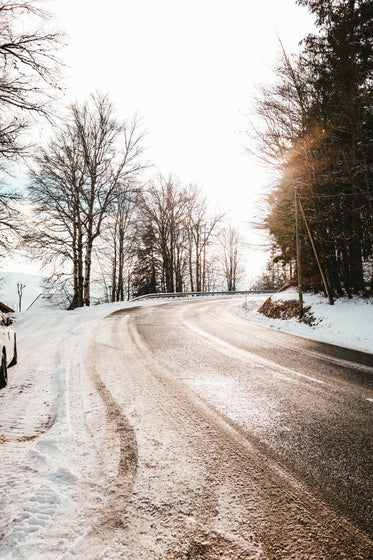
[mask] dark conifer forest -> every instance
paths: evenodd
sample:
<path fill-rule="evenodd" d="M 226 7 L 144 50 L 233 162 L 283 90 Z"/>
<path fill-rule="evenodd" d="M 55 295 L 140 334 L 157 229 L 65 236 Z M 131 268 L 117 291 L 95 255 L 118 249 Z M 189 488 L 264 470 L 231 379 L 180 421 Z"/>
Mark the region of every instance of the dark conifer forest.
<path fill-rule="evenodd" d="M 299 230 L 303 283 L 304 287 L 317 291 L 327 288 L 334 297 L 371 294 L 373 290 L 373 256 L 372 113 L 372 55 L 373 3 L 365 0 L 297 0 L 298 4 L 310 10 L 315 17 L 317 33 L 305 37 L 296 56 L 290 56 L 283 50 L 281 62 L 278 67 L 276 84 L 263 88 L 257 102 L 257 109 L 262 125 L 256 132 L 258 143 L 257 152 L 263 160 L 276 167 L 278 180 L 268 198 L 269 211 L 263 224 L 273 238 L 272 266 L 280 264 L 282 282 L 296 279 L 296 247 L 295 212 L 299 214 Z M 323 283 L 320 266 L 325 278 Z"/>

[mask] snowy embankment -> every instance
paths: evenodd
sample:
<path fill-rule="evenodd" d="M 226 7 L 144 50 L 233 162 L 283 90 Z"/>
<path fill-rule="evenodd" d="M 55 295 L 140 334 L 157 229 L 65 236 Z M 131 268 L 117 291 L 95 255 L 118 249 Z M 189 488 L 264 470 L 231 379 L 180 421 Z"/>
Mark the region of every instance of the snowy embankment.
<path fill-rule="evenodd" d="M 249 298 L 246 307 L 242 306 L 239 311 L 242 316 L 274 329 L 281 330 L 304 337 L 373 354 L 373 299 L 348 298 L 342 298 L 335 301 L 334 305 L 329 305 L 327 298 L 319 294 L 306 294 L 304 296 L 304 307 L 310 306 L 310 311 L 315 319 L 315 324 L 310 326 L 301 322 L 296 318 L 285 320 L 269 318 L 258 312 L 258 307 L 267 297 L 261 296 Z M 280 301 L 297 300 L 298 293 L 295 287 L 271 296 L 272 301 Z"/>
<path fill-rule="evenodd" d="M 122 306 L 113 304 L 67 312 L 51 309 L 36 313 L 27 312 L 15 315 L 19 360 L 16 367 L 9 369 L 9 385 L 0 392 L 0 448 L 1 458 L 0 481 L 0 559 L 52 560 L 76 558 L 74 551 L 85 531 L 90 510 L 95 510 L 95 503 L 103 502 L 117 467 L 115 441 L 108 446 L 105 441 L 107 423 L 103 404 L 83 366 L 83 355 L 90 342 L 90 335 L 97 321 Z"/>
<path fill-rule="evenodd" d="M 9 371 L 9 384 L 0 394 L 0 559 L 55 560 L 71 560 L 79 554 L 80 543 L 95 526 L 95 510 L 108 502 L 118 466 L 118 446 L 101 398 L 84 366 L 84 354 L 88 348 L 94 361 L 93 331 L 103 317 L 120 308 L 157 304 L 153 301 L 137 303 L 110 304 L 72 311 L 47 310 L 36 313 L 29 312 L 16 315 L 19 363 Z M 312 305 L 312 311 L 320 321 L 314 328 L 301 324 L 296 320 L 284 321 L 269 319 L 256 312 L 266 296 L 251 296 L 247 302 L 247 310 L 240 308 L 239 312 L 249 318 L 271 327 L 286 330 L 301 335 L 373 353 L 373 305 L 355 300 L 340 300 L 332 308 L 319 296 L 306 296 L 306 305 Z"/>

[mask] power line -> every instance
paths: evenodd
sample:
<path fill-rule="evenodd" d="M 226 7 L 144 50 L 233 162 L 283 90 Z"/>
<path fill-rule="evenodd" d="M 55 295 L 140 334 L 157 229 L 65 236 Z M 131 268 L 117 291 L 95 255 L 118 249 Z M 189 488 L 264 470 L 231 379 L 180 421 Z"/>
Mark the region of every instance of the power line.
<path fill-rule="evenodd" d="M 364 191 L 366 192 L 352 193 L 330 194 L 331 195 L 323 194 L 318 194 L 310 195 L 306 196 L 298 195 L 302 200 L 311 200 L 315 198 L 343 198 L 351 196 L 372 196 L 373 198 L 373 191 Z"/>

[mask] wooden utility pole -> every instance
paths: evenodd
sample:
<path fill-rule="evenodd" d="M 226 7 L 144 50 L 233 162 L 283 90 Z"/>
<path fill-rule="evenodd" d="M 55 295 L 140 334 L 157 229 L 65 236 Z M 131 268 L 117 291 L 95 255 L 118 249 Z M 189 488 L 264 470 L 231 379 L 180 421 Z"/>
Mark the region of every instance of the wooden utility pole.
<path fill-rule="evenodd" d="M 297 265 L 297 280 L 298 286 L 299 308 L 299 318 L 302 318 L 303 314 L 303 302 L 302 279 L 301 256 L 301 244 L 299 230 L 298 202 L 298 197 L 297 190 L 295 187 L 294 194 L 295 220 L 296 245 Z"/>
<path fill-rule="evenodd" d="M 325 276 L 321 265 L 313 238 L 312 234 L 309 227 L 301 200 L 298 199 L 302 215 L 306 228 L 312 247 L 317 263 L 323 283 L 326 295 L 327 295 L 330 305 L 335 304 L 329 290 Z"/>

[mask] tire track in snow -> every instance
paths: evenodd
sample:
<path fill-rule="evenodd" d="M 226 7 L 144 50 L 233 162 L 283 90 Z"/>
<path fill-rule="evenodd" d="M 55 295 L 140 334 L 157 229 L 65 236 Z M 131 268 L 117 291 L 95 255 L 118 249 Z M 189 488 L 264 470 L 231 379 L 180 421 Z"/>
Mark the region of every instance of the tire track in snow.
<path fill-rule="evenodd" d="M 218 543 L 223 544 L 219 560 L 230 560 L 236 557 L 245 560 L 261 559 L 261 549 L 249 527 L 245 529 L 246 538 L 234 531 L 230 532 L 226 530 L 227 520 L 215 520 L 224 491 L 215 487 L 209 475 L 210 467 L 200 460 L 195 442 L 198 435 L 199 423 L 192 427 L 189 420 L 185 429 L 181 429 L 179 411 L 173 406 L 167 407 L 165 401 L 169 395 L 163 393 L 163 389 L 158 380 L 148 374 L 128 334 L 127 321 L 132 314 L 124 312 L 105 318 L 106 327 L 99 330 L 94 349 L 98 357 L 95 369 L 100 378 L 96 379 L 98 388 L 104 382 L 103 393 L 109 405 L 114 403 L 113 410 L 119 413 L 122 409 L 136 429 L 139 457 L 131 498 L 128 502 L 114 489 L 97 524 L 96 535 L 93 531 L 75 551 L 79 557 L 88 557 L 94 550 L 98 558 L 137 560 L 185 560 L 193 558 L 196 553 L 204 550 L 206 560 L 217 558 L 213 550 Z M 219 453 L 217 449 L 210 460 L 214 462 Z M 243 520 L 242 527 L 248 523 Z M 92 346 L 90 354 L 94 354 Z"/>
<path fill-rule="evenodd" d="M 2 468 L 0 474 L 0 519 L 1 533 L 0 558 L 50 560 L 73 558 L 69 553 L 80 539 L 82 527 L 89 526 L 89 516 L 92 512 L 92 498 L 89 474 L 103 463 L 95 449 L 91 422 L 87 415 L 95 409 L 100 413 L 101 400 L 92 389 L 89 381 L 80 369 L 81 342 L 79 336 L 82 326 L 79 317 L 64 314 L 54 317 L 36 316 L 24 317 L 23 329 L 30 329 L 31 325 L 34 333 L 38 332 L 39 322 L 45 330 L 45 320 L 49 321 L 48 335 L 23 349 L 20 335 L 20 358 L 6 390 L 1 393 L 2 403 L 2 443 L 0 447 Z"/>
<path fill-rule="evenodd" d="M 106 557 L 106 544 L 112 540 L 114 534 L 126 525 L 126 506 L 131 498 L 138 465 L 138 455 L 136 438 L 133 430 L 128 420 L 115 400 L 105 383 L 105 378 L 102 373 L 95 358 L 98 344 L 103 329 L 101 321 L 91 336 L 91 344 L 86 350 L 84 357 L 84 363 L 85 369 L 95 389 L 100 396 L 104 405 L 106 421 L 109 427 L 104 444 L 110 448 L 116 435 L 119 440 L 119 450 L 116 477 L 110 480 L 110 489 L 102 480 L 101 484 L 104 494 L 103 500 L 98 509 L 94 514 L 94 521 L 90 529 L 70 551 L 71 557 L 90 557 L 94 554 L 96 558 Z M 102 320 L 105 323 L 110 323 L 112 314 Z M 101 474 L 105 477 L 105 473 Z"/>
<path fill-rule="evenodd" d="M 33 532 L 35 535 L 50 522 L 53 516 L 51 507 L 45 507 L 46 502 L 51 502 L 50 497 L 53 493 L 55 499 L 55 507 L 60 500 L 49 481 L 42 482 L 41 473 L 45 471 L 46 459 L 39 447 L 41 439 L 48 434 L 55 424 L 60 400 L 58 394 L 53 390 L 51 377 L 45 374 L 47 367 L 43 368 L 44 361 L 37 358 L 35 352 L 31 355 L 20 351 L 18 364 L 11 368 L 8 386 L 1 392 L 0 447 L 2 469 L 0 475 L 0 558 L 7 558 L 13 548 L 12 558 L 22 558 L 23 554 L 18 547 L 18 542 Z M 19 348 L 22 348 L 22 337 L 19 337 Z M 35 494 L 35 480 L 38 493 Z M 44 354 L 45 363 L 49 359 Z M 57 482 L 60 473 L 56 472 Z M 40 393 L 45 397 L 40 400 Z"/>

